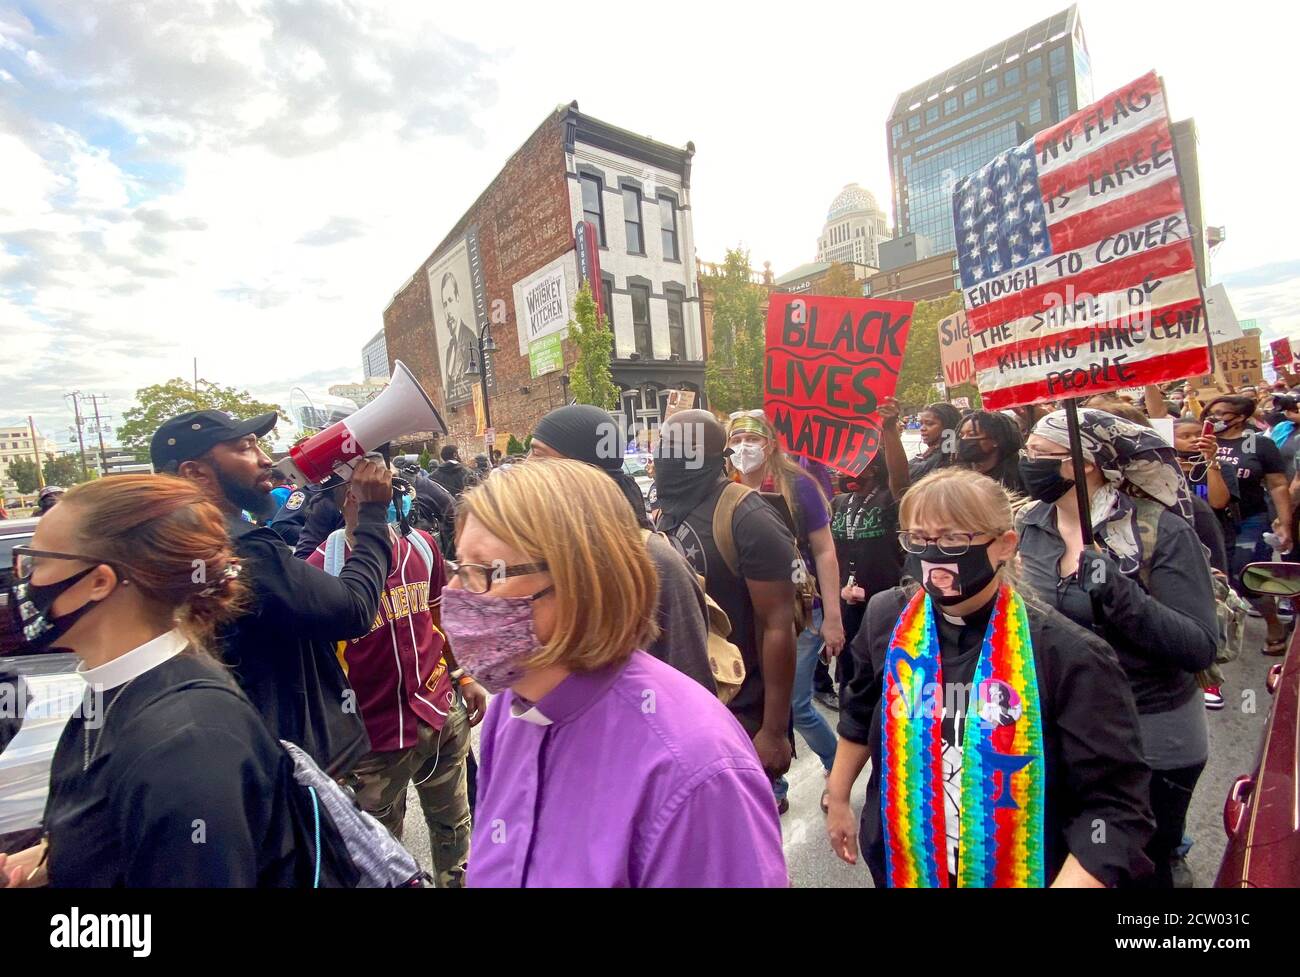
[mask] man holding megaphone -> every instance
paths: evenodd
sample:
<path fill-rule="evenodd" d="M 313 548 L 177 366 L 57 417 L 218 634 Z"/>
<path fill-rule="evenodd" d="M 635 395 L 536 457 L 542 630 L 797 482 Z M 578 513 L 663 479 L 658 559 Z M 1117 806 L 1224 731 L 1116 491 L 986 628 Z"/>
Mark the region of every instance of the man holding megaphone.
<path fill-rule="evenodd" d="M 297 744 L 328 774 L 341 777 L 370 749 L 353 692 L 335 656 L 335 642 L 368 634 L 390 569 L 390 541 L 385 516 L 392 497 L 391 475 L 383 464 L 365 457 L 351 468 L 351 493 L 360 503 L 351 551 L 337 578 L 299 560 L 273 530 L 244 520 L 241 510 L 264 513 L 271 489 L 271 462 L 256 440 L 273 429 L 278 415 L 271 413 L 241 422 L 220 411 L 197 411 L 171 418 L 158 429 L 150 445 L 154 470 L 194 481 L 227 516 L 228 529 L 242 564 L 241 575 L 253 596 L 252 605 L 223 638 L 222 660 L 232 667 L 235 679 L 277 737 Z"/>

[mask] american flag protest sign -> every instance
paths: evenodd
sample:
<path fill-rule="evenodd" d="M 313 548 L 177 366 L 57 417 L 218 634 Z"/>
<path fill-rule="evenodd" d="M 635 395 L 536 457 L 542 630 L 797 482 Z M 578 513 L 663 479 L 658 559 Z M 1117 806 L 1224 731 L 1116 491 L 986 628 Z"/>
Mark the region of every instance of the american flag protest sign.
<path fill-rule="evenodd" d="M 978 385 L 987 409 L 1076 397 L 1206 373 L 1209 369 L 1206 317 L 1197 272 L 1192 229 L 1186 216 L 1162 82 L 1154 71 L 1040 133 L 954 184 L 953 207 L 960 270 Z"/>

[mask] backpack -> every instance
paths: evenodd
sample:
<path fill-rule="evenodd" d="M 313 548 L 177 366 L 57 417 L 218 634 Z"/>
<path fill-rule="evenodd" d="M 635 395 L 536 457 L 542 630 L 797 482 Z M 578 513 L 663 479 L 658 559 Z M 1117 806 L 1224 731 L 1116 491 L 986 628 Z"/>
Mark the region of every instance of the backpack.
<path fill-rule="evenodd" d="M 739 561 L 734 539 L 733 526 L 734 513 L 747 494 L 753 490 L 739 483 L 729 483 L 724 489 L 715 509 L 712 524 L 714 542 L 726 565 L 734 576 L 740 577 Z M 794 574 L 795 592 L 794 619 L 796 635 L 811 625 L 814 607 L 818 594 L 815 577 L 807 572 L 799 556 Z M 778 513 L 789 530 L 797 537 L 797 531 L 790 523 L 787 510 L 783 507 Z"/>
<path fill-rule="evenodd" d="M 1221 684 L 1222 675 L 1217 665 L 1237 659 L 1244 644 L 1245 631 L 1250 605 L 1233 591 L 1224 577 L 1210 570 L 1216 609 L 1217 637 L 1215 662 L 1209 669 L 1196 673 L 1203 689 Z M 1142 554 L 1139 566 L 1139 580 L 1144 590 L 1150 593 L 1151 566 L 1158 540 L 1160 515 L 1166 507 L 1161 503 L 1150 499 L 1130 496 L 1136 510 L 1136 517 Z"/>
<path fill-rule="evenodd" d="M 746 671 L 741 651 L 729 638 L 732 628 L 727 614 L 707 592 L 704 578 L 698 574 L 693 575 L 705 606 L 707 637 L 706 651 L 714 680 L 717 698 L 725 705 L 731 701 L 739 691 L 745 679 Z M 648 540 L 652 530 L 642 529 L 643 541 Z"/>
<path fill-rule="evenodd" d="M 329 819 L 359 876 L 353 885 L 357 888 L 423 888 L 430 880 L 417 861 L 390 832 L 371 815 L 360 808 L 349 794 L 334 780 L 324 773 L 306 753 L 290 742 L 281 740 L 282 745 L 293 761 L 295 781 L 309 797 L 315 843 L 312 847 L 317 865 L 312 887 L 320 887 L 320 824 L 323 817 Z"/>
<path fill-rule="evenodd" d="M 289 815 L 298 849 L 295 853 L 295 876 L 305 888 L 350 888 L 423 887 L 430 879 L 413 856 L 375 818 L 360 809 L 350 795 L 295 744 L 279 740 L 293 763 L 293 779 L 299 789 L 289 793 Z M 207 688 L 226 692 L 248 704 L 246 698 L 234 688 L 214 679 L 191 679 L 175 688 Z"/>
<path fill-rule="evenodd" d="M 345 529 L 339 529 L 330 534 L 326 539 L 323 570 L 332 576 L 338 576 L 345 562 L 346 556 Z M 431 548 L 419 530 L 413 530 L 410 534 L 404 537 L 416 550 L 423 559 L 426 566 L 431 573 L 435 565 Z"/>

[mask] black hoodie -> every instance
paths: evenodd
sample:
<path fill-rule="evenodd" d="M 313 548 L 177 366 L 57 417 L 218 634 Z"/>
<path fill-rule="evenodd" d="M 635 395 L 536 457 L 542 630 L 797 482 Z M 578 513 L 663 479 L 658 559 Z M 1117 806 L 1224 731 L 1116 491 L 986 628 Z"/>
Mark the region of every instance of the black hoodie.
<path fill-rule="evenodd" d="M 297 558 L 274 531 L 239 520 L 230 520 L 229 531 L 244 568 L 242 577 L 253 593 L 253 607 L 221 636 L 222 660 L 233 668 L 234 677 L 276 737 L 298 744 L 325 771 L 334 777 L 347 772 L 370 746 L 351 688 L 337 659 L 335 643 L 367 634 L 378 610 L 381 592 L 390 571 L 391 546 L 384 503 L 362 503 L 350 555 L 337 579 Z"/>

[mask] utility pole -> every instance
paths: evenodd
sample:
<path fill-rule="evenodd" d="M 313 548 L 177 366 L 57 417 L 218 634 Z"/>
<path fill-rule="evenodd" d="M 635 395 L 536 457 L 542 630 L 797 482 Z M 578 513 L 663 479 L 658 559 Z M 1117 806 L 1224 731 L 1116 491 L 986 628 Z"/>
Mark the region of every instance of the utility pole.
<path fill-rule="evenodd" d="M 92 404 L 94 409 L 96 425 L 96 430 L 98 435 L 100 455 L 100 473 L 101 477 L 107 474 L 106 450 L 103 437 L 102 424 L 99 411 L 98 400 L 103 399 L 107 400 L 107 397 L 103 395 L 91 395 Z"/>
<path fill-rule="evenodd" d="M 29 424 L 29 428 L 32 444 L 33 457 L 35 461 L 38 490 L 44 488 L 45 484 L 42 465 L 42 461 L 37 441 L 34 422 L 30 414 L 28 418 Z"/>
<path fill-rule="evenodd" d="M 82 476 L 83 481 L 89 481 L 88 470 L 86 460 L 82 427 L 83 421 L 79 407 L 80 391 L 75 391 L 67 395 L 72 398 L 79 447 Z"/>

